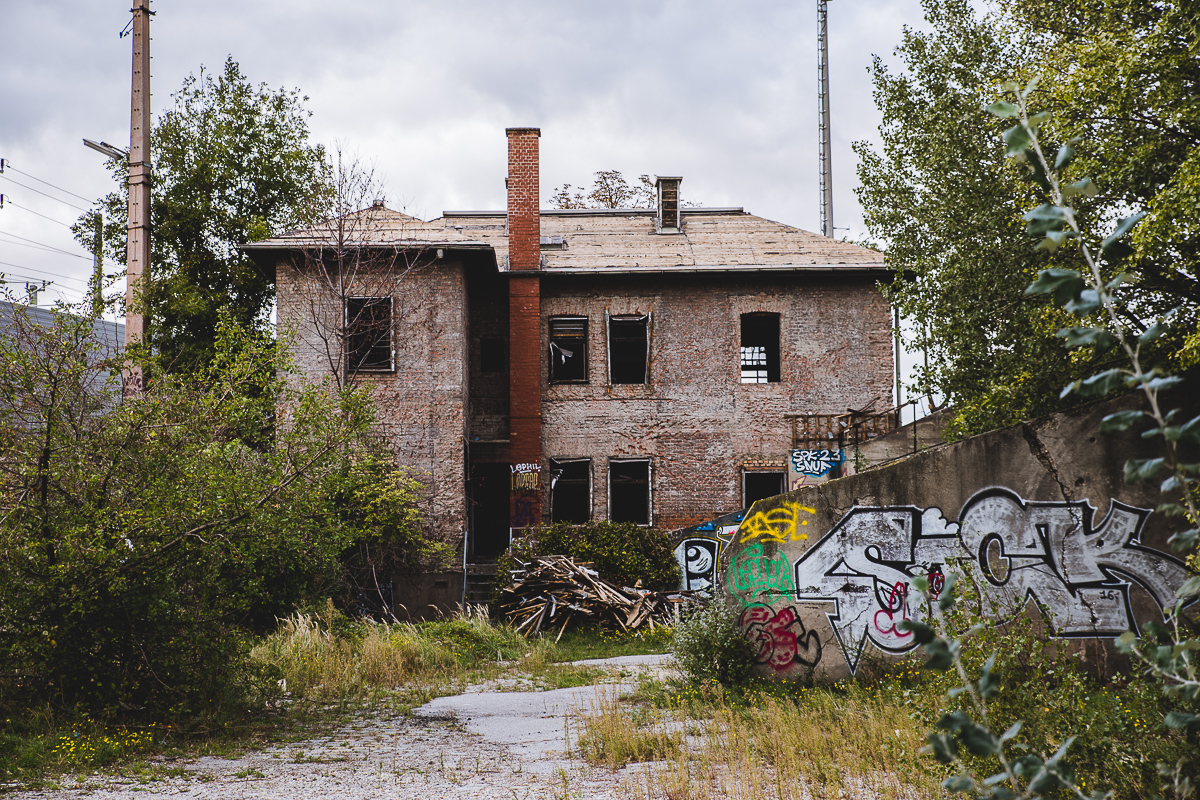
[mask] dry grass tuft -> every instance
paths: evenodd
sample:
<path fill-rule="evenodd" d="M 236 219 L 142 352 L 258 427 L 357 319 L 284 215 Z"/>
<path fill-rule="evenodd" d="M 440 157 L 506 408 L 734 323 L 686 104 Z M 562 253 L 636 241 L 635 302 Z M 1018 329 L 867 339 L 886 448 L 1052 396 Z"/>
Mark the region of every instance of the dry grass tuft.
<path fill-rule="evenodd" d="M 782 800 L 823 797 L 942 797 L 939 778 L 930 774 L 925 758 L 917 756 L 924 738 L 904 709 L 855 688 L 845 693 L 811 688 L 795 699 L 761 696 L 745 706 L 733 706 L 714 693 L 704 699 L 709 713 L 697 723 L 697 708 L 674 708 L 661 711 L 631 706 L 605 694 L 585 719 L 586 731 L 579 742 L 579 754 L 593 764 L 615 769 L 641 762 L 624 785 L 628 797 L 709 800 L 776 798 Z"/>

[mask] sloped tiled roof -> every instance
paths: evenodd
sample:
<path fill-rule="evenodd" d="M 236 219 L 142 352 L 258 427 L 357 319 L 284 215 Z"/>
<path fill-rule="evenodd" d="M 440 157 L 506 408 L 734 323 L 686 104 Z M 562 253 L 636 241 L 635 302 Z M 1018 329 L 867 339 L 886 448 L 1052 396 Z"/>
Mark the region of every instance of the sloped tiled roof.
<path fill-rule="evenodd" d="M 654 209 L 543 210 L 541 214 L 542 270 L 547 273 L 592 273 L 793 270 L 861 272 L 887 271 L 881 253 L 749 214 L 738 208 L 683 208 L 683 231 L 674 235 L 656 233 Z M 390 209 L 374 209 L 359 241 L 364 246 L 407 247 L 441 247 L 449 249 L 484 249 L 494 252 L 498 268 L 506 270 L 508 245 L 504 211 L 445 211 L 442 217 L 426 222 Z M 290 232 L 246 247 L 250 251 L 297 249 L 331 241 L 316 229 Z"/>

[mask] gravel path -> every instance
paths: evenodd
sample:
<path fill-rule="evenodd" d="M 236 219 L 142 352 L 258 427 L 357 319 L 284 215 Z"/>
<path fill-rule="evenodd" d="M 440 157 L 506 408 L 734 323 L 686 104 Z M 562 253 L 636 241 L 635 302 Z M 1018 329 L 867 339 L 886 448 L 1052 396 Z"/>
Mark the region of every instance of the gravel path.
<path fill-rule="evenodd" d="M 68 776 L 59 790 L 14 793 L 13 800 L 98 798 L 125 799 L 184 796 L 201 800 L 243 800 L 341 798 L 465 798 L 523 800 L 538 798 L 616 798 L 622 774 L 592 769 L 567 757 L 568 739 L 576 740 L 575 709 L 587 710 L 597 695 L 594 687 L 537 692 L 470 691 L 461 695 L 439 698 L 406 716 L 370 714 L 325 735 L 301 742 L 273 746 L 233 759 L 207 757 L 175 762 L 156 762 L 156 769 L 142 776 Z M 606 666 L 627 676 L 635 670 L 663 670 L 669 656 L 642 656 L 579 663 Z"/>

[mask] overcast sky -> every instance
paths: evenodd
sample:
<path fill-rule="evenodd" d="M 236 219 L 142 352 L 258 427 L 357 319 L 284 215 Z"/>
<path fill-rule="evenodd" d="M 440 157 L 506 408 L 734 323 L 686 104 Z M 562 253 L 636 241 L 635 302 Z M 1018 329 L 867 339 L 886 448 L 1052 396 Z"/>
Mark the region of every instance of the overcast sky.
<path fill-rule="evenodd" d="M 817 187 L 817 61 L 816 0 L 608 0 L 604 3 L 539 0 L 341 0 L 155 1 L 152 25 L 152 87 L 154 115 L 170 107 L 172 93 L 202 65 L 216 72 L 231 54 L 250 80 L 306 93 L 313 140 L 347 149 L 375 166 L 390 205 L 429 220 L 447 209 L 503 209 L 507 126 L 541 127 L 542 202 L 562 183 L 587 184 L 596 170 L 683 175 L 682 198 L 706 205 L 739 205 L 752 213 L 814 231 L 819 227 Z M 0 175 L 0 269 L 11 282 L 37 277 L 56 281 L 42 298 L 80 300 L 91 260 L 65 227 L 32 213 L 71 223 L 81 211 L 16 185 L 22 183 L 85 208 L 90 204 L 28 179 L 29 174 L 82 197 L 95 199 L 113 188 L 101 155 L 82 146 L 83 136 L 128 147 L 131 39 L 117 37 L 130 18 L 130 0 L 60 0 L 53 2 L 5 4 L 5 56 L 0 62 L 0 154 L 14 169 Z M 924 27 L 918 0 L 829 0 L 835 225 L 839 236 L 865 236 L 856 195 L 854 140 L 876 140 L 878 122 L 868 70 L 874 53 L 891 63 L 904 26 Z M 26 247 L 15 236 L 68 251 L 78 257 Z"/>

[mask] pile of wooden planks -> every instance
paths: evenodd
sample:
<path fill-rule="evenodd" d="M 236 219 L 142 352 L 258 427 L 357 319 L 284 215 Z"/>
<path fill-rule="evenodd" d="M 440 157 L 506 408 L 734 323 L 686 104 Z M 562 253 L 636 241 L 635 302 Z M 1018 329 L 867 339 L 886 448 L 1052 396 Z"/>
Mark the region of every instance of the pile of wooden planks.
<path fill-rule="evenodd" d="M 674 609 L 681 604 L 703 604 L 703 600 L 690 591 L 655 592 L 629 587 L 618 587 L 602 579 L 590 564 L 577 562 L 566 556 L 540 556 L 530 562 L 519 580 L 502 590 L 500 604 L 502 611 L 518 631 L 527 637 L 557 628 L 559 639 L 572 619 L 601 626 L 610 626 L 621 631 L 633 631 L 647 624 L 651 630 L 660 625 L 671 625 L 675 615 Z"/>

